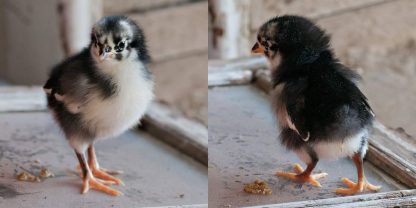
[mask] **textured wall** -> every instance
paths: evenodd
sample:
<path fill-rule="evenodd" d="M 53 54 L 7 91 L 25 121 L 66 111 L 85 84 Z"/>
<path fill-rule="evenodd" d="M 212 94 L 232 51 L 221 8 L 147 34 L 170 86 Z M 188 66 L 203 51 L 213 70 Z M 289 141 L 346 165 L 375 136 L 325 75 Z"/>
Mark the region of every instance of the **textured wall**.
<path fill-rule="evenodd" d="M 24 84 L 39 84 L 44 82 L 47 74 L 52 66 L 60 60 L 63 56 L 59 38 L 57 11 L 57 0 L 47 0 L 40 2 L 20 0 L 10 1 L 12 0 L 4 0 L 3 4 L 4 16 L 3 22 L 5 30 L 4 45 L 2 48 L 6 48 L 7 54 L 5 54 L 6 64 L 5 69 L 2 69 L 7 80 L 13 83 Z"/>

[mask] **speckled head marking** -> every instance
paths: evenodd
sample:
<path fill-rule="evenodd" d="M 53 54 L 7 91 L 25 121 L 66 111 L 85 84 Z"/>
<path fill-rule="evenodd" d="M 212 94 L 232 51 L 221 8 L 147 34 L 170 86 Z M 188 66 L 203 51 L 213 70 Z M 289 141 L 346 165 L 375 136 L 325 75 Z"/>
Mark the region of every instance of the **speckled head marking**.
<path fill-rule="evenodd" d="M 146 49 L 145 40 L 142 30 L 130 19 L 124 16 L 110 16 L 108 17 L 104 17 L 95 24 L 92 30 L 91 37 L 91 42 L 90 46 L 92 54 L 97 62 L 103 62 L 120 61 L 138 58 L 141 62 L 148 63 L 150 58 Z"/>
<path fill-rule="evenodd" d="M 267 58 L 272 60 L 276 58 L 277 54 L 283 57 L 292 57 L 300 63 L 306 63 L 314 61 L 321 51 L 328 49 L 329 45 L 329 36 L 311 21 L 303 17 L 286 15 L 285 16 L 275 17 L 263 24 L 259 29 L 256 42 L 252 49 L 254 53 L 263 53 Z"/>

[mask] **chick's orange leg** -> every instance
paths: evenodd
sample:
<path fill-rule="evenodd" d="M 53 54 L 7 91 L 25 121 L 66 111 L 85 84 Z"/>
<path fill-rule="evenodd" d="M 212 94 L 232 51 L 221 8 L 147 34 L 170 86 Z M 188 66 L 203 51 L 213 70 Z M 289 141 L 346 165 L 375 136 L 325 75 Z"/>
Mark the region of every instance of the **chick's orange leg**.
<path fill-rule="evenodd" d="M 340 188 L 336 189 L 335 193 L 342 195 L 351 195 L 362 192 L 365 190 L 372 191 L 379 191 L 381 188 L 381 186 L 376 186 L 371 184 L 365 179 L 363 167 L 363 162 L 361 157 L 360 154 L 355 154 L 352 158 L 356 166 L 358 175 L 358 182 L 356 183 L 346 178 L 342 178 L 342 182 L 348 186 L 350 188 Z"/>
<path fill-rule="evenodd" d="M 88 148 L 88 163 L 91 169 L 92 175 L 101 179 L 108 182 L 109 183 L 113 183 L 119 185 L 124 185 L 123 181 L 111 175 L 110 173 L 119 172 L 121 171 L 110 171 L 100 168 L 97 161 L 95 151 L 93 145 L 90 145 Z"/>
<path fill-rule="evenodd" d="M 317 179 L 322 178 L 328 175 L 327 173 L 311 174 L 312 171 L 316 165 L 317 161 L 315 161 L 310 164 L 309 163 L 306 170 L 305 170 L 298 164 L 294 164 L 294 172 L 295 173 L 278 171 L 276 174 L 278 176 L 285 177 L 289 179 L 294 181 L 303 183 L 307 182 L 314 186 L 319 187 L 321 187 L 321 185 L 317 180 Z"/>
<path fill-rule="evenodd" d="M 95 189 L 113 196 L 118 196 L 123 194 L 121 192 L 107 186 L 98 179 L 94 177 L 85 159 L 84 154 L 83 154 L 76 152 L 77 157 L 79 161 L 82 173 L 83 184 L 82 187 L 81 193 L 83 194 L 87 193 L 90 189 Z"/>

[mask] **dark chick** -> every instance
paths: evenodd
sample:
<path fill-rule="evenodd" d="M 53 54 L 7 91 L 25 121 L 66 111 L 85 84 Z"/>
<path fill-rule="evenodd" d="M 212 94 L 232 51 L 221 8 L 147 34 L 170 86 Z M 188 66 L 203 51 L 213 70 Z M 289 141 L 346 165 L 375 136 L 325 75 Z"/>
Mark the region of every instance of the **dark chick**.
<path fill-rule="evenodd" d="M 79 161 L 83 179 L 82 193 L 86 193 L 91 188 L 113 195 L 118 195 L 122 193 L 109 187 L 110 184 L 123 184 L 121 180 L 112 176 L 111 172 L 99 167 L 94 150 L 93 145 L 96 141 L 116 136 L 137 124 L 153 98 L 153 82 L 147 67 L 149 60 L 144 36 L 140 28 L 131 20 L 126 17 L 117 16 L 113 17 L 105 17 L 93 26 L 90 45 L 75 56 L 69 58 L 55 67 L 52 71 L 49 79 L 43 88 L 47 94 L 48 106 L 65 135 L 71 146 L 74 150 Z"/>
<path fill-rule="evenodd" d="M 281 131 L 281 142 L 288 149 L 295 152 L 301 160 L 308 164 L 305 171 L 296 163 L 294 167 L 294 173 L 278 172 L 277 175 L 299 182 L 308 182 L 315 186 L 320 186 L 318 178 L 325 177 L 327 173 L 311 174 L 317 163 L 321 159 L 327 159 L 332 160 L 345 157 L 351 157 L 356 165 L 358 176 L 357 184 L 343 177 L 342 182 L 349 187 L 348 189 L 340 188 L 335 191 L 339 194 L 349 195 L 366 190 L 378 191 L 380 187 L 372 185 L 364 177 L 363 162 L 368 146 L 369 133 L 372 127 L 374 116 L 366 98 L 356 85 L 359 76 L 337 60 L 329 45 L 330 38 L 327 34 L 308 19 L 297 16 L 282 16 L 271 19 L 262 26 L 258 32 L 257 42 L 251 50 L 255 53 L 264 54 L 269 60 L 271 67 L 271 76 L 273 87 L 273 104 L 275 108 Z"/>

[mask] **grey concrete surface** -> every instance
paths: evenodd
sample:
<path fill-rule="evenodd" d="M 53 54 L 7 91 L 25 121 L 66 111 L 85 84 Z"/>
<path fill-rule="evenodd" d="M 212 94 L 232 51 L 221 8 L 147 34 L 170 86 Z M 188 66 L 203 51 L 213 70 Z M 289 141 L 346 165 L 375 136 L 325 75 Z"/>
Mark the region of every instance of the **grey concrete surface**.
<path fill-rule="evenodd" d="M 348 159 L 342 159 L 334 161 L 320 161 L 314 172 L 326 172 L 330 175 L 320 181 L 323 188 L 317 188 L 307 184 L 294 183 L 284 178 L 280 178 L 274 175 L 277 170 L 292 170 L 292 164 L 296 162 L 304 166 L 294 153 L 285 150 L 278 139 L 278 129 L 266 95 L 254 87 L 248 86 L 235 86 L 233 87 L 222 87 L 210 89 L 208 94 L 209 102 L 209 166 L 208 170 L 209 180 L 209 207 L 235 207 L 268 204 L 335 197 L 338 196 L 334 192 L 335 188 L 344 187 L 340 181 L 340 177 L 348 177 L 353 180 L 357 179 L 355 165 Z M 371 183 L 383 186 L 381 192 L 405 188 L 370 164 L 365 162 L 366 176 Z M 243 191 L 244 184 L 251 183 L 258 179 L 265 180 L 273 190 L 273 194 L 269 196 L 248 194 Z"/>
<path fill-rule="evenodd" d="M 28 207 L 32 208 L 43 207 L 132 207 L 201 204 L 207 203 L 207 172 L 206 167 L 143 132 L 135 131 L 130 131 L 116 138 L 98 142 L 96 146 L 97 156 L 102 167 L 110 169 L 123 170 L 124 174 L 117 176 L 127 184 L 123 187 L 113 186 L 123 192 L 124 196 L 114 197 L 92 190 L 85 195 L 81 195 L 80 191 L 82 182 L 79 176 L 74 171 L 78 162 L 73 151 L 69 146 L 53 121 L 50 114 L 45 112 L 32 112 L 30 113 L 5 113 L 0 115 L 0 207 Z M 41 167 L 46 167 L 53 172 L 56 176 L 38 183 L 24 182 L 15 179 L 17 173 L 24 170 L 37 174 Z M 40 164 L 36 164 L 35 160 L 39 160 Z"/>

